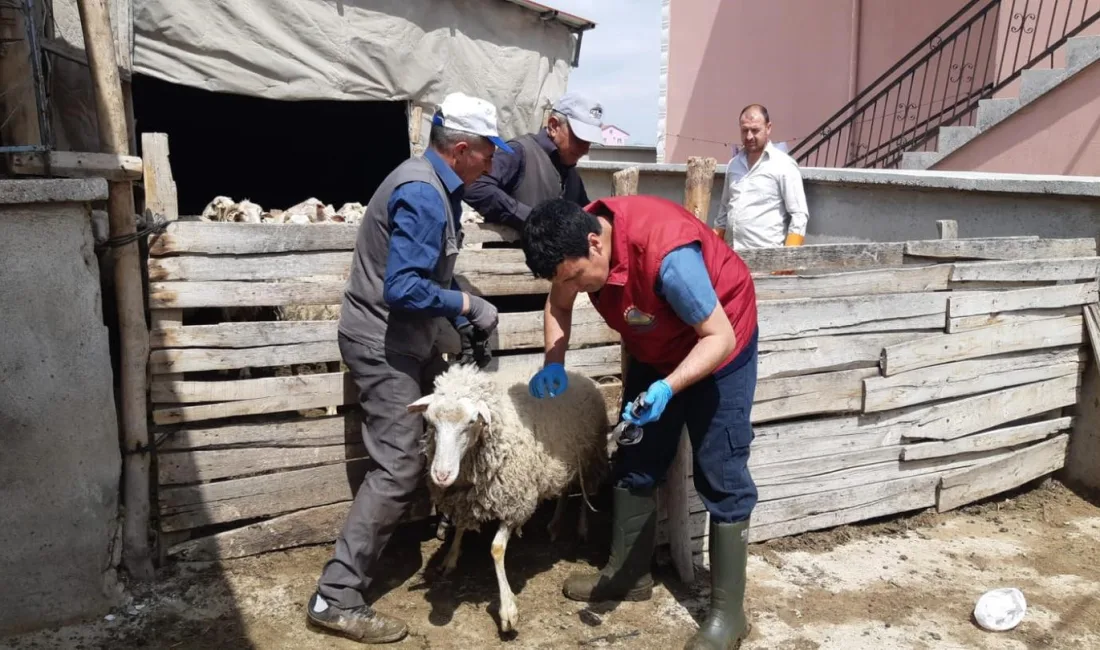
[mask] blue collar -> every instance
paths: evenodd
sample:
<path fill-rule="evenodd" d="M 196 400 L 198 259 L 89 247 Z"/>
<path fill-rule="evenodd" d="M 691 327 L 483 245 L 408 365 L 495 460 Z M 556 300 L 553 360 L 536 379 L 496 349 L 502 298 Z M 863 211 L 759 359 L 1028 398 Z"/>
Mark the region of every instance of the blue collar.
<path fill-rule="evenodd" d="M 425 152 L 424 156 L 430 163 L 444 185 L 448 193 L 453 196 L 463 189 L 464 185 L 462 181 L 448 164 L 440 158 L 438 154 L 430 148 Z"/>

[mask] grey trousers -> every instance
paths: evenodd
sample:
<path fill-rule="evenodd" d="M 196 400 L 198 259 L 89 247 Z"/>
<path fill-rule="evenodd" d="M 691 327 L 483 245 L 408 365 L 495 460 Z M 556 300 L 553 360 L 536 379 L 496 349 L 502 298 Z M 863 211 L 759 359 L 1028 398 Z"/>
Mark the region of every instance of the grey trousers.
<path fill-rule="evenodd" d="M 318 591 L 328 601 L 341 609 L 365 605 L 364 595 L 377 575 L 379 557 L 400 520 L 408 510 L 422 478 L 425 460 L 421 453 L 424 426 L 422 414 L 407 414 L 406 407 L 432 389 L 434 378 L 446 369 L 446 363 L 438 353 L 425 362 L 406 356 L 393 354 L 358 343 L 340 334 L 338 340 L 341 354 L 357 386 L 359 403 L 363 412 L 362 438 L 371 463 L 352 505 L 345 525 L 335 544 L 334 555 L 325 565 L 318 583 Z"/>

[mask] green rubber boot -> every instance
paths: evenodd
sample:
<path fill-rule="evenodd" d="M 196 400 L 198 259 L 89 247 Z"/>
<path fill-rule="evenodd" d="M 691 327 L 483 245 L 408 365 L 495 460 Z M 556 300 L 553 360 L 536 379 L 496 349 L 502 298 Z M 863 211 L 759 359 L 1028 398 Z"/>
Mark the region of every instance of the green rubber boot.
<path fill-rule="evenodd" d="M 613 491 L 613 520 L 610 556 L 606 565 L 597 573 L 571 575 L 564 583 L 563 592 L 567 598 L 584 602 L 623 601 L 647 601 L 652 595 L 654 583 L 650 572 L 656 537 L 656 501 L 653 489 L 637 490 L 615 487 Z"/>
<path fill-rule="evenodd" d="M 685 646 L 685 650 L 736 650 L 750 631 L 743 605 L 746 579 L 748 521 L 732 523 L 717 523 L 712 521 L 710 529 L 711 608 L 706 619 Z"/>

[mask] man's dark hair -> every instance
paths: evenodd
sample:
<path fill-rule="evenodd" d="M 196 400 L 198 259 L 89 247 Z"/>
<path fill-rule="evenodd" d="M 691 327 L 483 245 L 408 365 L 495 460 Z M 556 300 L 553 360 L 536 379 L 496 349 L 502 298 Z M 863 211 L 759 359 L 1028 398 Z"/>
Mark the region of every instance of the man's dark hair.
<path fill-rule="evenodd" d="M 759 112 L 764 119 L 765 123 L 770 123 L 770 117 L 767 108 L 761 104 L 750 104 L 743 109 L 739 115 L 739 118 L 745 116 L 745 114 L 754 111 Z"/>
<path fill-rule="evenodd" d="M 600 234 L 602 229 L 597 217 L 585 211 L 575 203 L 564 199 L 550 199 L 535 206 L 527 218 L 522 231 L 522 243 L 527 265 L 535 277 L 548 280 L 553 277 L 559 265 L 567 259 L 588 257 L 589 251 L 588 234 Z"/>

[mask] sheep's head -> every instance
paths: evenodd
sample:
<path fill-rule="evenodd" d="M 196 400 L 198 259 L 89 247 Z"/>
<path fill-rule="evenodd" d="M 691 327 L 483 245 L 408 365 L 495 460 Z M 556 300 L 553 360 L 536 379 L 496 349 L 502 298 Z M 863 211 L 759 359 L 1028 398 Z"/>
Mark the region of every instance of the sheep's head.
<path fill-rule="evenodd" d="M 421 412 L 429 423 L 428 435 L 434 437 L 435 456 L 431 459 L 430 477 L 434 484 L 441 488 L 446 488 L 452 485 L 459 476 L 462 459 L 468 450 L 479 443 L 491 424 L 491 414 L 487 402 L 463 397 L 455 399 L 429 394 L 410 404 L 407 409 L 410 413 Z"/>

